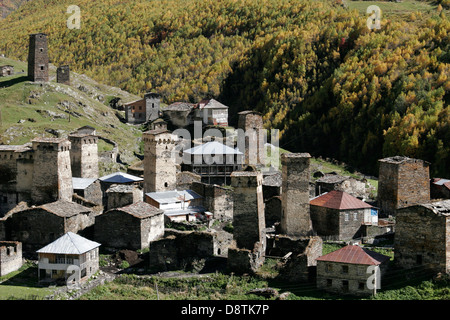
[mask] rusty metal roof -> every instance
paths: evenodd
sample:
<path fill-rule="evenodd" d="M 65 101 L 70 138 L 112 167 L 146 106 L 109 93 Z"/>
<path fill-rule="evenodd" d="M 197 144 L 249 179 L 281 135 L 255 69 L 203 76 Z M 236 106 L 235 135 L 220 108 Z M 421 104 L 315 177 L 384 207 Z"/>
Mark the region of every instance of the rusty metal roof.
<path fill-rule="evenodd" d="M 373 206 L 343 191 L 334 190 L 329 192 L 328 192 L 315 198 L 310 201 L 310 205 L 325 207 L 333 209 L 344 210 L 357 209 L 368 208 L 372 208 Z"/>
<path fill-rule="evenodd" d="M 373 265 L 378 265 L 390 259 L 390 257 L 368 250 L 357 245 L 347 245 L 347 246 L 318 258 L 317 257 L 317 261 L 321 261 L 334 262 L 354 264 Z"/>

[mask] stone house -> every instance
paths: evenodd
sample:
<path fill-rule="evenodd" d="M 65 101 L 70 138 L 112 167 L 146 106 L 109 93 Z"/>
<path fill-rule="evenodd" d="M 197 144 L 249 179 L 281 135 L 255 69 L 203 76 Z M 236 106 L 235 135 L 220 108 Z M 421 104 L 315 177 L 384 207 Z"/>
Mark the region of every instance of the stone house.
<path fill-rule="evenodd" d="M 125 119 L 127 123 L 138 124 L 143 123 L 157 119 L 159 117 L 160 109 L 160 95 L 156 93 L 150 93 L 145 94 L 143 99 L 124 104 L 125 112 Z"/>
<path fill-rule="evenodd" d="M 99 179 L 93 178 L 81 178 L 73 177 L 72 180 L 74 193 L 87 200 L 98 205 L 102 205 L 103 198 L 103 194 L 101 188 Z"/>
<path fill-rule="evenodd" d="M 377 209 L 371 205 L 354 197 L 347 193 L 342 191 L 333 190 L 310 200 L 310 213 L 314 231 L 320 236 L 330 237 L 334 240 L 349 240 L 363 236 L 361 228 L 362 224 L 377 224 L 378 220 Z"/>
<path fill-rule="evenodd" d="M 14 67 L 10 65 L 2 65 L 4 66 L 0 66 L 0 76 L 4 77 L 9 76 L 14 74 Z"/>
<path fill-rule="evenodd" d="M 204 99 L 194 106 L 194 120 L 201 119 L 205 125 L 228 126 L 228 106 L 224 105 L 216 100 L 214 99 Z"/>
<path fill-rule="evenodd" d="M 107 247 L 118 248 L 124 248 L 134 250 L 148 248 L 150 242 L 155 240 L 164 235 L 164 216 L 163 211 L 143 201 L 139 201 L 132 204 L 122 207 L 109 210 L 102 214 L 97 216 L 94 229 L 95 231 L 95 239 Z"/>
<path fill-rule="evenodd" d="M 193 115 L 193 111 L 195 104 L 184 102 L 175 102 L 163 108 L 162 109 L 163 117 L 172 125 L 173 129 L 180 128 L 184 128 L 194 123 Z"/>
<path fill-rule="evenodd" d="M 0 241 L 0 277 L 5 275 L 11 272 L 16 271 L 23 265 L 22 252 L 22 243 L 15 241 Z"/>
<path fill-rule="evenodd" d="M 213 218 L 217 219 L 226 220 L 233 220 L 233 208 L 234 204 L 233 199 L 233 189 L 229 187 L 226 187 L 213 184 L 208 184 L 200 182 L 193 182 L 192 185 L 192 190 L 198 194 L 203 198 L 203 206 L 205 209 L 213 214 Z"/>
<path fill-rule="evenodd" d="M 394 260 L 397 266 L 405 269 L 418 268 L 423 268 L 433 270 L 437 272 L 450 273 L 450 250 L 448 244 L 450 241 L 450 200 L 445 200 L 441 201 L 424 203 L 404 208 L 397 211 L 396 220 L 394 244 L 395 249 Z"/>
<path fill-rule="evenodd" d="M 419 159 L 414 159 L 401 156 L 393 156 L 395 157 L 384 158 L 379 160 L 379 180 L 377 198 L 378 206 L 384 215 L 395 215 L 397 209 L 403 208 L 409 206 L 430 201 L 430 176 L 429 169 L 430 163 Z"/>
<path fill-rule="evenodd" d="M 87 232 L 89 227 L 93 227 L 95 220 L 95 214 L 92 209 L 73 202 L 62 200 L 37 206 L 33 206 L 22 210 L 14 210 L 3 217 L 5 230 L 5 238 L 9 240 L 22 242 L 23 250 L 27 252 L 33 251 L 40 247 L 47 244 L 68 232 L 78 233 L 83 232 Z"/>
<path fill-rule="evenodd" d="M 347 245 L 347 246 L 317 258 L 317 288 L 334 293 L 343 294 L 350 294 L 360 296 L 375 295 L 381 283 L 381 277 L 386 272 L 390 258 L 384 255 L 368 250 L 357 245 Z"/>
<path fill-rule="evenodd" d="M 351 177 L 347 176 L 343 176 L 336 174 L 326 174 L 322 177 L 321 177 L 315 181 L 315 194 L 316 196 L 329 191 L 336 190 L 343 191 L 351 195 L 360 199 L 368 199 L 375 190 L 365 179 L 358 179 Z"/>
<path fill-rule="evenodd" d="M 107 191 L 111 186 L 116 185 L 133 185 L 141 187 L 144 182 L 143 178 L 126 173 L 122 172 L 115 172 L 110 174 L 103 176 L 99 178 L 101 189 L 102 190 L 103 206 L 106 207 L 107 205 Z"/>
<path fill-rule="evenodd" d="M 72 274 L 67 268 L 73 267 L 79 270 L 79 275 L 75 274 L 76 280 L 81 281 L 87 280 L 91 276 L 95 274 L 99 269 L 99 247 L 101 244 L 87 239 L 77 234 L 71 232 L 67 232 L 56 240 L 38 250 L 37 249 L 38 259 L 38 277 L 40 281 L 49 280 L 57 280 L 62 279 L 67 280 Z"/>
<path fill-rule="evenodd" d="M 135 185 L 129 185 L 113 184 L 106 192 L 106 206 L 105 210 L 109 210 L 114 208 L 118 208 L 132 204 L 143 200 L 143 193 L 142 189 Z"/>

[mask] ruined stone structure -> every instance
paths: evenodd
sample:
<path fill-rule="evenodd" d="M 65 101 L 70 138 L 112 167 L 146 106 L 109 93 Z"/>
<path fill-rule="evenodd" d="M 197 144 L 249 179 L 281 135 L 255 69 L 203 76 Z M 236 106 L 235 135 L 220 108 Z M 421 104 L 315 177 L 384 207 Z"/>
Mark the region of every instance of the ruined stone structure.
<path fill-rule="evenodd" d="M 43 205 L 30 207 L 22 210 L 17 210 L 10 213 L 2 218 L 4 224 L 6 240 L 18 241 L 22 242 L 23 250 L 28 252 L 33 251 L 51 242 L 57 238 L 68 232 L 78 233 L 86 231 L 90 227 L 94 225 L 95 219 L 94 212 L 89 208 L 83 206 L 76 203 L 63 200 L 60 200 L 55 202 L 47 203 Z"/>
<path fill-rule="evenodd" d="M 228 232 L 222 231 L 203 232 L 199 231 L 181 231 L 170 229 L 166 229 L 164 237 L 158 240 L 151 242 L 149 254 L 149 267 L 154 271 L 164 271 L 185 269 L 186 270 L 195 270 L 199 271 L 204 268 L 207 262 L 217 257 L 226 257 L 228 253 L 228 248 L 232 239 L 232 235 Z"/>
<path fill-rule="evenodd" d="M 10 65 L 2 65 L 4 66 L 0 66 L 0 77 L 2 77 L 9 76 L 14 74 L 14 67 Z"/>
<path fill-rule="evenodd" d="M 93 178 L 79 178 L 75 177 L 72 178 L 74 193 L 75 194 L 92 203 L 98 205 L 103 205 L 103 194 L 99 179 Z"/>
<path fill-rule="evenodd" d="M 244 164 L 249 165 L 263 165 L 265 162 L 265 141 L 264 136 L 265 132 L 263 129 L 263 122 L 261 113 L 254 111 L 243 111 L 239 113 L 238 125 L 238 129 L 244 130 L 245 137 Z"/>
<path fill-rule="evenodd" d="M 285 153 L 281 155 L 282 169 L 282 214 L 280 226 L 281 228 L 281 233 L 291 236 L 305 236 L 310 234 L 312 230 L 312 224 L 310 216 L 309 199 L 310 164 L 310 155 L 307 153 Z"/>
<path fill-rule="evenodd" d="M 192 124 L 193 124 L 193 110 L 195 105 L 191 103 L 183 102 L 175 102 L 162 109 L 163 117 L 169 122 L 173 129 L 180 128 L 184 128 Z"/>
<path fill-rule="evenodd" d="M 203 197 L 203 207 L 208 211 L 213 213 L 213 218 L 217 219 L 226 220 L 233 220 L 233 209 L 234 205 L 233 196 L 234 192 L 233 189 L 224 187 L 217 185 L 213 185 L 200 182 L 194 182 L 192 185 L 192 190 L 199 194 L 199 195 Z"/>
<path fill-rule="evenodd" d="M 429 163 L 425 161 L 421 160 L 398 156 L 378 160 L 379 162 L 378 205 L 383 213 L 387 215 L 395 215 L 396 210 L 401 208 L 430 201 L 430 186 Z"/>
<path fill-rule="evenodd" d="M 71 168 L 73 177 L 88 178 L 98 178 L 99 174 L 98 161 L 99 161 L 98 152 L 98 136 L 95 135 L 95 132 L 91 133 L 85 133 L 76 131 L 78 132 L 71 133 L 68 137 L 71 144 L 71 150 L 70 154 L 71 158 Z"/>
<path fill-rule="evenodd" d="M 267 243 L 267 255 L 282 257 L 289 256 L 283 265 L 280 269 L 279 278 L 291 282 L 307 282 L 313 280 L 315 276 L 316 259 L 322 255 L 322 248 L 323 242 L 321 238 L 317 236 L 307 237 L 292 237 L 280 234 L 279 234 L 269 236 Z"/>
<path fill-rule="evenodd" d="M 70 69 L 69 65 L 65 65 L 58 67 L 56 72 L 57 74 L 57 83 L 65 84 L 66 85 L 70 85 Z"/>
<path fill-rule="evenodd" d="M 187 171 L 177 172 L 177 184 L 176 188 L 177 190 L 181 190 L 192 189 L 192 185 L 197 182 L 201 182 L 201 176 L 197 174 Z"/>
<path fill-rule="evenodd" d="M 143 99 L 138 100 L 124 105 L 125 111 L 125 118 L 126 122 L 136 124 L 144 123 L 148 121 L 152 121 L 158 118 L 160 114 L 160 95 L 156 93 L 150 93 L 145 94 Z"/>
<path fill-rule="evenodd" d="M 71 145 L 68 140 L 60 138 L 35 138 L 32 142 L 32 146 L 34 153 L 34 165 L 31 194 L 32 203 L 39 204 L 51 202 L 58 200 L 62 200 L 71 201 L 73 192 L 71 164 L 70 157 L 70 151 Z"/>
<path fill-rule="evenodd" d="M 276 223 L 278 223 L 281 221 L 282 205 L 281 196 L 274 196 L 264 201 L 266 202 L 265 203 L 265 214 L 266 226 L 272 226 Z"/>
<path fill-rule="evenodd" d="M 395 249 L 394 258 L 396 265 L 405 269 L 418 269 L 419 267 L 432 270 L 436 272 L 450 273 L 450 248 L 448 244 L 450 241 L 450 200 L 444 200 L 442 201 L 424 203 L 404 208 L 397 210 L 396 219 L 394 245 Z"/>
<path fill-rule="evenodd" d="M 376 188 L 372 186 L 364 179 L 358 179 L 351 177 L 347 176 L 343 176 L 336 174 L 326 174 L 320 178 L 315 181 L 315 191 L 314 196 L 317 196 L 321 194 L 335 190 L 342 191 L 360 199 L 367 199 L 371 197 L 371 194 L 375 192 Z"/>
<path fill-rule="evenodd" d="M 143 201 L 139 201 L 123 207 L 112 209 L 96 217 L 95 228 L 95 239 L 106 247 L 119 248 L 125 248 L 135 250 L 148 248 L 151 241 L 154 241 L 164 235 L 164 216 L 163 211 Z"/>
<path fill-rule="evenodd" d="M 169 132 L 164 130 L 151 130 L 143 133 L 144 147 L 144 193 L 175 190 L 177 183 L 177 167 L 175 160 L 172 156 L 172 150 L 176 144 L 176 137 Z"/>
<path fill-rule="evenodd" d="M 28 77 L 30 81 L 37 82 L 48 82 L 49 78 L 49 63 L 48 50 L 47 35 L 43 33 L 38 33 L 36 34 L 31 34 L 29 38 L 28 70 Z"/>
<path fill-rule="evenodd" d="M 5 275 L 11 272 L 16 271 L 23 265 L 22 252 L 22 243 L 15 241 L 0 241 L 0 277 Z"/>

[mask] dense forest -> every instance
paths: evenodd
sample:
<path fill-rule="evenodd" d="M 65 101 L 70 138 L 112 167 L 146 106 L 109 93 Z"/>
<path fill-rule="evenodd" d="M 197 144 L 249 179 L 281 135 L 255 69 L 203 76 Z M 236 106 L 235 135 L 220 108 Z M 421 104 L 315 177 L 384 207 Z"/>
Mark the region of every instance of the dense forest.
<path fill-rule="evenodd" d="M 293 151 L 306 151 L 315 156 L 334 157 L 370 174 L 377 174 L 377 158 L 399 154 L 424 159 L 432 163 L 432 176 L 450 177 L 450 22 L 448 16 L 449 0 L 442 0 L 434 12 L 414 12 L 393 17 L 383 17 L 380 29 L 369 29 L 366 24 L 368 16 L 335 1 L 289 0 L 160 0 L 156 1 L 132 0 L 127 1 L 115 0 L 32 0 L 0 22 L 0 54 L 26 61 L 28 34 L 42 32 L 49 34 L 49 49 L 51 62 L 57 65 L 69 62 L 72 69 L 98 80 L 140 95 L 147 91 L 155 91 L 162 95 L 164 102 L 185 101 L 195 102 L 206 97 L 213 97 L 230 106 L 231 122 L 236 121 L 236 112 L 252 108 L 263 113 L 266 127 L 280 129 L 283 147 Z M 67 7 L 75 4 L 81 8 L 81 29 L 67 29 Z"/>

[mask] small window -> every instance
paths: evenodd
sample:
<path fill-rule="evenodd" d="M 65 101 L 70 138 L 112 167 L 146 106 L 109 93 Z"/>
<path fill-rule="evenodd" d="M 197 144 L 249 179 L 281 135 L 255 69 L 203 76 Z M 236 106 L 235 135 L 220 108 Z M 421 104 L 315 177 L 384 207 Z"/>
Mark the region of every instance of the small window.
<path fill-rule="evenodd" d="M 347 213 L 345 213 L 345 221 L 349 221 L 349 214 Z"/>
<path fill-rule="evenodd" d="M 332 279 L 328 279 L 326 280 L 327 282 L 327 287 L 331 287 L 332 285 Z"/>
<path fill-rule="evenodd" d="M 165 181 L 164 185 L 167 189 L 168 186 L 168 183 L 166 182 Z"/>
<path fill-rule="evenodd" d="M 416 258 L 416 264 L 421 265 L 423 263 L 423 259 L 422 255 L 417 255 Z"/>
<path fill-rule="evenodd" d="M 349 267 L 345 265 L 346 266 L 342 266 L 342 273 L 347 274 L 349 271 Z"/>
<path fill-rule="evenodd" d="M 39 52 L 43 52 L 43 48 L 38 49 L 41 51 Z"/>
<path fill-rule="evenodd" d="M 355 213 L 353 213 L 353 220 L 356 221 L 358 220 L 358 215 L 355 211 Z"/>
<path fill-rule="evenodd" d="M 343 280 L 342 283 L 342 288 L 344 292 L 348 292 L 349 290 L 349 284 L 348 280 Z"/>
<path fill-rule="evenodd" d="M 326 264 L 326 272 L 332 272 L 332 268 L 333 270 L 332 265 L 332 264 Z"/>
<path fill-rule="evenodd" d="M 359 290 L 364 290 L 365 286 L 365 283 L 363 282 L 359 282 L 358 287 Z"/>

